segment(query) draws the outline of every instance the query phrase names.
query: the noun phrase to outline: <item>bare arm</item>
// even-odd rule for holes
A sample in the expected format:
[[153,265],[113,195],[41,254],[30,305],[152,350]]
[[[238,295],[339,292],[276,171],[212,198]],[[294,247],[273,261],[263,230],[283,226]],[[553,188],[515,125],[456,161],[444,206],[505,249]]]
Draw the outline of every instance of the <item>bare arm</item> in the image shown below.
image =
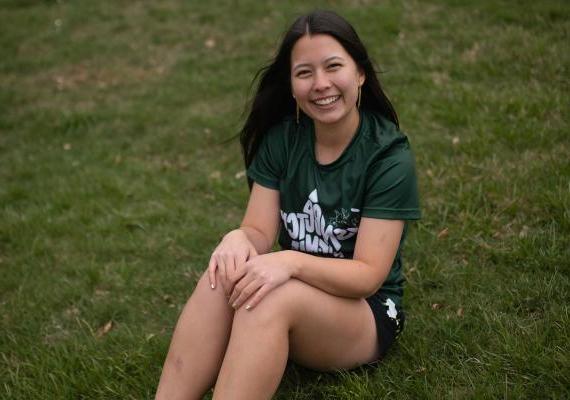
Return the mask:
[[282,254],[288,259],[286,263],[291,270],[291,276],[337,296],[361,298],[370,296],[377,291],[388,275],[396,254],[402,234],[404,223],[399,220],[385,220],[370,218],[361,219],[353,260],[325,258],[295,251],[286,251]]
[[212,289],[216,287],[218,278],[228,296],[235,284],[245,274],[244,267],[245,262],[260,254],[268,253],[273,246],[279,225],[279,195],[278,191],[266,188],[254,183],[245,214],[240,228],[227,233],[211,255],[208,267],[208,275]]
[[329,293],[344,297],[364,298],[373,294],[382,284],[388,275],[396,254],[403,231],[404,222],[399,220],[384,220],[369,218],[361,218],[354,256],[353,260],[326,258],[289,250],[260,255],[245,262],[246,275],[235,286],[229,302],[237,309],[245,303],[248,309],[255,307],[269,291],[292,278],[298,279]]
[[269,189],[254,183],[245,214],[239,229],[245,232],[249,240],[256,249],[258,254],[264,254],[270,251],[274,243],[279,227],[279,212],[280,208],[279,203],[279,193],[277,190]]

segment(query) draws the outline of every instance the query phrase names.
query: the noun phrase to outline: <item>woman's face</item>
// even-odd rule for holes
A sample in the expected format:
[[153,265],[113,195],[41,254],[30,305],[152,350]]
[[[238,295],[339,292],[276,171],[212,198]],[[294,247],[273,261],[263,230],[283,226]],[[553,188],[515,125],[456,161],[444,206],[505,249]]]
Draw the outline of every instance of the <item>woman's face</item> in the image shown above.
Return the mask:
[[325,125],[338,123],[348,117],[354,117],[353,113],[357,113],[356,103],[358,96],[358,89],[364,82],[364,75],[355,62],[338,41],[329,35],[323,34],[305,35],[298,40],[291,51],[291,78],[292,92],[300,108],[317,123]]

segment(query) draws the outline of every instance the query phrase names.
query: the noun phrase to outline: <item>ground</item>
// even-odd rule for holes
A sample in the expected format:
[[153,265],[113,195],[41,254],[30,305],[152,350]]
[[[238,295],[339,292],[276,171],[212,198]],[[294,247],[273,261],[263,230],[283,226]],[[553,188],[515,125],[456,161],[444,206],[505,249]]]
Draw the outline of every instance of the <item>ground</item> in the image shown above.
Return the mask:
[[382,83],[392,99],[415,152],[420,185],[423,219],[412,226],[405,250],[407,327],[389,357],[377,368],[323,375],[290,366],[276,399],[570,398],[569,322],[570,196],[570,147],[568,137],[570,5],[562,1],[305,1],[130,2],[4,1],[0,6],[0,272],[0,397],[8,399],[137,399],[152,398],[176,318],[221,235],[239,224],[248,193],[238,144],[234,137],[240,126],[252,76],[273,54],[280,35],[296,15],[318,7],[334,9],[352,22],[378,64]]

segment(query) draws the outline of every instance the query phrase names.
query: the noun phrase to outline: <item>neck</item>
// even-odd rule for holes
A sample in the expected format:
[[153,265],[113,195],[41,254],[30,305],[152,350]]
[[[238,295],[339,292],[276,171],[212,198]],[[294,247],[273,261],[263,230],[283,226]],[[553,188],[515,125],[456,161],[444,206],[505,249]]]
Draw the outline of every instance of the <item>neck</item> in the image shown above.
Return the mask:
[[315,121],[315,135],[316,145],[320,147],[332,150],[343,150],[348,144],[356,133],[360,122],[360,115],[358,109],[354,107],[354,111],[341,120],[333,124],[322,124]]

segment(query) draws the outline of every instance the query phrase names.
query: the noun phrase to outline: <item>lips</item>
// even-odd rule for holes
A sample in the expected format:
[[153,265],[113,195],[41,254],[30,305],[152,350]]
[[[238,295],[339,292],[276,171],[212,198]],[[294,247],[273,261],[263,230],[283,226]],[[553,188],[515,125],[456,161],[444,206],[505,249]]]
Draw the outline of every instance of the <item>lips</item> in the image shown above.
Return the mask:
[[313,103],[319,106],[326,106],[332,104],[340,99],[341,95],[336,95],[332,96],[330,96],[319,98],[311,101]]

